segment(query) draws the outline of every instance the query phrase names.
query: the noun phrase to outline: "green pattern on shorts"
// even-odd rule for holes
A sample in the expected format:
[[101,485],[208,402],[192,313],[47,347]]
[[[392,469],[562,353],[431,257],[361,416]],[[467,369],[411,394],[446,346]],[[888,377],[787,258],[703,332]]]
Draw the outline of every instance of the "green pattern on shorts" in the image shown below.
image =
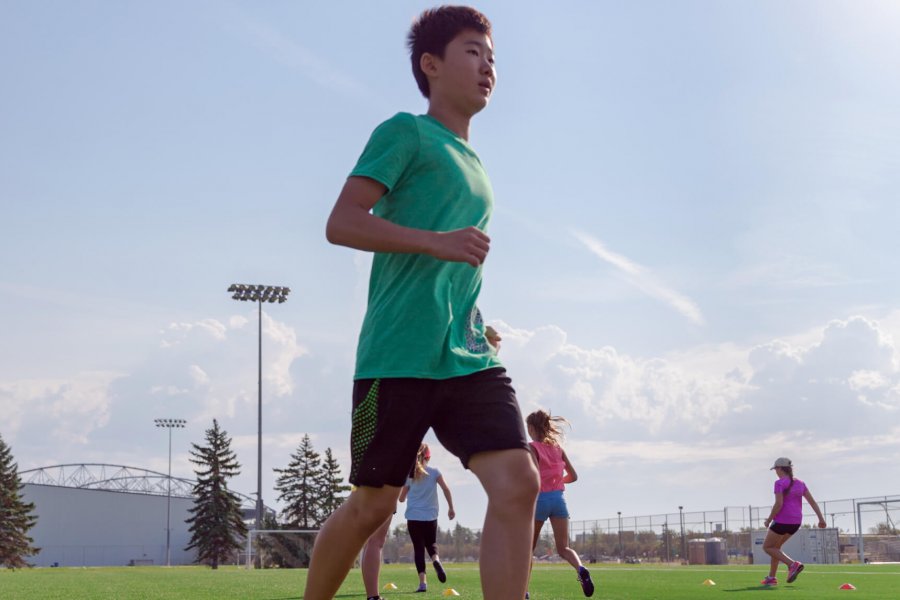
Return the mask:
[[364,400],[353,410],[351,432],[351,449],[352,459],[350,481],[356,481],[362,459],[374,436],[377,422],[378,406],[378,394],[380,379],[375,379],[372,384]]

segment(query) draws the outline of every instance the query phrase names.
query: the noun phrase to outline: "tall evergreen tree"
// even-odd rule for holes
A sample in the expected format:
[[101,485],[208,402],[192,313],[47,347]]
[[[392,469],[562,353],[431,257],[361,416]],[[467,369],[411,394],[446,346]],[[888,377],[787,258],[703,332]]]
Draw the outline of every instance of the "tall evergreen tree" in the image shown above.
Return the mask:
[[280,492],[278,499],[286,504],[282,512],[283,519],[293,527],[301,529],[317,528],[322,524],[327,516],[324,512],[320,487],[323,475],[320,455],[314,450],[308,433],[302,440],[286,469],[273,469],[279,475],[276,482],[276,490]]
[[18,471],[18,466],[13,460],[11,449],[0,436],[0,564],[10,568],[20,568],[30,566],[24,558],[37,553],[41,550],[33,545],[33,540],[27,533],[37,522],[37,517],[32,513],[35,507],[33,503],[25,503],[20,494],[22,486]]
[[343,479],[340,472],[340,466],[334,457],[331,449],[327,448],[325,452],[325,456],[322,466],[322,474],[320,486],[322,502],[321,504],[322,512],[325,519],[339,507],[345,499],[345,494],[351,490],[350,485],[343,485]]
[[200,468],[196,469],[197,482],[193,489],[195,499],[194,506],[188,510],[194,515],[185,521],[190,524],[191,540],[186,550],[197,548],[198,562],[207,564],[215,569],[242,547],[241,538],[247,537],[247,528],[242,519],[239,497],[228,489],[227,480],[240,474],[240,467],[235,454],[230,448],[231,440],[225,431],[220,429],[215,419],[212,428],[206,431],[206,446],[192,444],[191,461]]

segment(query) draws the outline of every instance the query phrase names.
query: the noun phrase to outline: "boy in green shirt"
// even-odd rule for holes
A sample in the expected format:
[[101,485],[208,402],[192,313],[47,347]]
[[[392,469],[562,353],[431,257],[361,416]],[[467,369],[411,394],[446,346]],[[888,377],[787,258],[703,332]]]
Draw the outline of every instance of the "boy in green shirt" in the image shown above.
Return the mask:
[[425,433],[432,427],[441,443],[479,477],[489,499],[479,560],[484,598],[519,600],[525,595],[530,558],[534,505],[539,485],[514,390],[487,337],[476,303],[481,286],[482,266],[491,243],[485,232],[493,205],[492,189],[480,160],[468,142],[470,119],[487,105],[496,81],[490,23],[484,15],[468,7],[447,6],[423,12],[413,25],[408,38],[414,76],[429,105],[427,115],[398,114],[376,128],[338,198],[327,225],[327,239],[333,243],[374,252],[367,311],[360,334],[354,380],[350,482],[359,488],[327,521],[316,539],[304,599],[333,598],[368,536],[392,513]]

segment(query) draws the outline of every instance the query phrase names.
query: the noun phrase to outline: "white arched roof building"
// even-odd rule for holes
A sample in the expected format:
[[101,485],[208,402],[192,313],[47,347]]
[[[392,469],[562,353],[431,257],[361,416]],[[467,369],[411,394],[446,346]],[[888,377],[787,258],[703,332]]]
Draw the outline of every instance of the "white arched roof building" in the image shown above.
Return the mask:
[[[28,532],[41,552],[26,559],[36,566],[180,565],[191,564],[196,560],[195,551],[184,551],[190,540],[187,519],[194,500],[192,495],[193,481],[139,468],[116,465],[83,463],[51,466],[19,472],[23,484],[22,493],[24,502],[34,502],[38,523]],[[246,519],[252,520],[254,511],[252,498],[238,494],[242,498]],[[167,521],[169,525],[170,561],[167,562]],[[168,493],[171,480],[171,497]]]

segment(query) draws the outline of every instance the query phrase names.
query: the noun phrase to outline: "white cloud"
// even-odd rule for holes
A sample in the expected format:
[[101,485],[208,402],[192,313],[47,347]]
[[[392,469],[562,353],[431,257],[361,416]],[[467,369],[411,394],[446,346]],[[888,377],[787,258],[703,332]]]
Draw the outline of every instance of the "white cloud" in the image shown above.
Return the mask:
[[700,347],[696,355],[687,350],[668,356],[645,358],[626,355],[611,347],[583,348],[570,343],[564,331],[552,325],[530,331],[514,328],[501,321],[494,322],[504,339],[500,357],[508,367],[525,411],[541,406],[571,419],[579,437],[611,439],[647,439],[683,442],[700,434],[727,437],[744,443],[751,437],[802,426],[835,437],[858,435],[865,430],[880,434],[893,420],[887,419],[900,407],[900,370],[897,366],[898,352],[888,331],[873,320],[853,316],[846,320],[836,320],[819,329],[817,336],[797,335],[800,344],[788,337],[753,346],[728,345]]
[[207,374],[202,368],[197,365],[190,365],[188,369],[191,378],[197,386],[207,386],[210,382],[209,376]]
[[39,430],[43,430],[42,439],[49,437],[63,443],[86,444],[93,431],[106,425],[110,417],[110,385],[123,374],[112,372],[84,372],[67,379],[50,379],[46,380],[32,379],[0,383],[0,414],[3,414],[3,434],[14,440],[21,434],[25,435]]
[[661,301],[674,309],[692,322],[699,325],[704,324],[704,318],[697,304],[688,297],[665,285],[648,269],[623,256],[610,251],[601,241],[585,233],[575,230],[571,234],[597,257],[616,268],[627,281],[647,295]]
[[889,381],[882,373],[876,371],[866,370],[859,370],[853,372],[848,379],[848,383],[851,389],[855,391],[870,390],[876,390],[884,387],[888,385]]
[[587,349],[568,343],[565,332],[554,326],[543,327],[531,332],[511,328],[499,320],[496,325],[503,338],[501,357],[510,370],[521,400],[529,409],[539,406],[550,408],[552,412],[576,416],[580,420],[588,416],[603,431],[625,427],[629,432],[636,428],[650,435],[675,432],[680,437],[686,431],[705,432],[737,403],[745,384],[729,374],[733,367],[721,373],[693,372],[663,358],[644,359],[623,355],[610,347]]
[[[723,480],[732,486],[776,456],[788,454],[811,470],[813,464],[835,465],[845,476],[865,460],[888,469],[900,452],[896,417],[900,404],[900,379],[891,330],[873,320],[854,317],[825,324],[813,333],[804,332],[755,345],[706,345],[665,356],[645,357],[629,355],[613,347],[583,347],[571,342],[565,330],[551,324],[529,330],[494,321],[503,338],[501,357],[508,368],[525,413],[540,406],[569,419],[572,424],[565,443],[585,481],[609,482],[609,477],[627,477],[634,469],[677,492],[688,479],[716,477],[717,471],[729,469]],[[189,429],[181,434],[175,452],[184,454],[188,440],[198,442],[215,417],[230,434],[245,470],[236,486],[245,492],[256,488],[257,327],[228,328],[224,342],[207,320],[173,325],[160,335],[177,343],[158,348],[129,374],[89,373],[52,381],[23,380],[0,383],[0,408],[4,415],[4,435],[29,442],[16,448],[29,467],[78,460],[154,466],[138,432],[150,432],[154,417],[187,418]],[[293,329],[263,313],[264,391],[264,487],[274,484],[271,468],[284,466],[305,432],[311,435],[319,452],[330,446],[346,471],[349,467],[348,436],[351,358],[342,353],[310,353]],[[456,485],[474,491],[472,478],[447,455],[441,461]],[[828,474],[814,470],[817,480],[827,481]]]

